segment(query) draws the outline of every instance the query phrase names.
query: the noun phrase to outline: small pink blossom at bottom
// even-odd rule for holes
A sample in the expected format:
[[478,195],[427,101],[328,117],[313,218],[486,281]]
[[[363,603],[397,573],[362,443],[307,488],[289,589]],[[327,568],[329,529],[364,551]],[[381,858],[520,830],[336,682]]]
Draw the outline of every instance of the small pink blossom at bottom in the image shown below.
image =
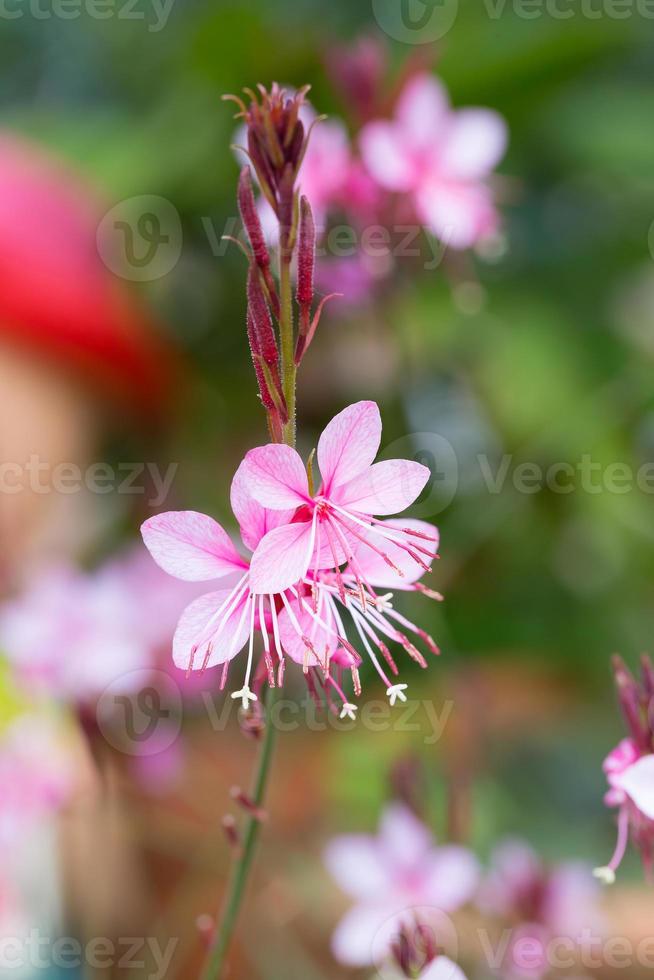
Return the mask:
[[548,869],[528,843],[518,840],[509,840],[497,846],[491,858],[490,869],[479,889],[476,902],[483,913],[518,925],[513,928],[509,943],[497,971],[502,977],[539,978],[549,971],[548,946],[554,937],[568,937],[576,941],[587,932],[594,936],[603,935],[605,926],[598,907],[599,890],[590,868],[579,862],[565,862]]
[[504,155],[507,142],[506,123],[497,113],[483,108],[452,110],[445,87],[429,73],[413,75],[400,95],[393,119],[371,121],[361,131],[359,141],[363,161],[371,174],[384,189],[411,195],[418,218],[445,244],[455,249],[468,249],[497,231],[499,221],[489,180],[492,171]]
[[397,969],[400,975],[412,980],[467,980],[459,966],[444,954],[439,943],[440,938],[438,928],[433,921],[427,922],[422,911],[405,916],[398,931],[392,938],[390,948],[390,962],[394,977]]
[[419,973],[417,980],[467,980],[463,970],[455,963],[446,956],[439,955]]
[[429,907],[442,912],[452,912],[468,902],[473,896],[479,880],[479,865],[473,854],[465,848],[454,845],[437,846],[429,830],[403,803],[392,803],[383,811],[377,836],[356,834],[337,837],[328,844],[325,853],[325,865],[338,886],[356,902],[337,927],[332,940],[333,953],[341,963],[351,966],[370,966],[380,930],[396,921],[398,933],[411,909]]

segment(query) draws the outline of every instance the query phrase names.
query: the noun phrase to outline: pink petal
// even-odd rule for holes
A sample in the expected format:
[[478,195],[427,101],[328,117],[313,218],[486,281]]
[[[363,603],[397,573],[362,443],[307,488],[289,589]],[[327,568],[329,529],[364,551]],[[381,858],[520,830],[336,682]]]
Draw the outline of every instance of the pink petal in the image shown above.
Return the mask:
[[230,496],[232,510],[239,523],[242,539],[247,548],[254,552],[263,537],[271,530],[281,525],[289,523],[294,513],[294,509],[286,511],[272,510],[266,508],[256,501],[249,492],[245,469],[245,463],[242,461],[232,481]]
[[616,782],[628,795],[640,811],[650,820],[654,820],[654,755],[650,754],[643,757],[623,772]]
[[324,854],[324,861],[328,871],[339,886],[345,893],[358,900],[374,901],[379,899],[380,895],[384,895],[391,884],[390,877],[376,838],[361,834],[351,834],[337,837],[328,844]]
[[[353,907],[343,918],[338,925],[332,937],[332,952],[336,959],[344,965],[355,967],[364,967],[372,964],[375,952],[375,941],[380,931],[394,914],[393,905],[369,905],[361,904]],[[401,913],[395,913],[399,924],[401,920]]]
[[[295,662],[304,666],[314,666],[328,662],[330,653],[338,648],[339,643],[331,611],[324,605],[318,615],[324,626],[310,615],[309,609],[310,597],[305,597],[303,605],[295,599],[290,604],[293,616],[284,608],[279,616],[279,627],[280,637],[284,650]],[[307,638],[316,654],[312,653],[302,636]]]
[[370,401],[361,401],[349,406],[333,418],[322,433],[318,443],[317,456],[323,483],[323,495],[328,496],[332,488],[344,484],[360,474],[372,464],[378,451],[381,440],[381,419],[377,403]]
[[410,460],[396,459],[375,463],[364,472],[334,493],[335,502],[345,508],[362,513],[382,516],[401,512],[415,501],[425,487],[430,476],[430,470],[421,464]]
[[581,862],[567,862],[556,867],[549,877],[541,915],[542,920],[554,935],[569,936],[579,936],[583,929],[592,930],[593,935],[601,935],[605,926],[599,908],[599,895],[602,887],[593,876],[591,868]]
[[420,974],[418,980],[467,980],[466,976],[460,966],[444,955],[438,955]]
[[403,142],[407,142],[412,147],[422,151],[430,149],[446,127],[451,116],[447,91],[435,77],[427,73],[421,73],[410,80],[404,88],[397,103],[396,118],[402,131]]
[[180,511],[161,514],[148,519],[141,525],[141,532],[146,546],[159,566],[173,576],[189,581],[202,581],[220,578],[247,568],[247,562],[238,554],[227,532],[212,517],[193,511]]
[[277,444],[270,444],[250,450],[247,454],[242,465],[243,484],[248,493],[263,506],[275,510],[283,510],[300,507],[310,501],[307,475],[303,461],[297,452],[289,446]]
[[[243,647],[248,637],[250,624],[247,613],[243,616],[243,600],[239,603],[228,619],[226,624],[221,628],[222,616],[217,617],[215,624],[207,634],[207,627],[211,619],[221,608],[231,594],[231,590],[221,590],[199,597],[187,607],[180,618],[173,640],[173,660],[176,666],[183,669],[199,670],[203,667],[206,645],[211,642],[213,646],[212,653],[206,663],[206,668],[232,660]],[[192,649],[201,639],[202,647],[192,659]],[[226,613],[229,606],[225,606]]]
[[310,565],[311,555],[309,551],[311,528],[311,522],[301,522],[276,528],[267,534],[259,544],[252,558],[250,577],[251,588],[254,593],[273,594],[282,592],[294,585],[305,576]]
[[445,246],[459,250],[471,248],[481,240],[496,231],[499,221],[494,205],[490,189],[482,184],[450,181],[443,179],[425,181],[417,191],[416,203],[419,214],[429,229]]
[[504,119],[498,114],[490,110],[471,108],[457,111],[452,115],[439,157],[439,164],[442,173],[457,180],[472,180],[486,177],[505,155],[508,139],[508,131]]
[[531,846],[518,839],[511,838],[503,841],[494,849],[491,859],[490,870],[479,890],[477,904],[484,913],[506,917],[514,914],[523,894],[535,892],[544,876],[544,870],[540,859]]
[[359,136],[359,144],[363,161],[369,173],[380,186],[388,190],[405,192],[411,190],[417,179],[417,168],[404,141],[401,128],[392,122],[374,121],[364,126]]
[[[399,589],[406,589],[421,578],[425,573],[424,569],[404,550],[378,534],[373,533],[367,534],[361,529],[362,535],[367,536],[376,549],[382,550],[403,573],[403,578],[396,573],[375,550],[359,542],[355,555],[358,569],[367,582],[376,587]],[[407,518],[385,521],[380,527],[380,531],[385,528],[401,530],[406,528],[422,532],[434,540],[403,535],[403,540],[411,546],[412,542],[429,551],[433,557],[438,552],[439,532],[435,526],[419,520]],[[428,561],[428,556],[419,552],[424,561]]]
[[422,862],[429,853],[434,841],[430,831],[404,803],[391,803],[384,810],[380,822],[379,843],[388,864],[396,869],[413,869]]
[[427,905],[432,905],[446,912],[452,912],[468,902],[474,897],[480,878],[480,866],[475,856],[464,847],[450,845],[436,848],[425,862],[424,867],[425,879],[422,901]]

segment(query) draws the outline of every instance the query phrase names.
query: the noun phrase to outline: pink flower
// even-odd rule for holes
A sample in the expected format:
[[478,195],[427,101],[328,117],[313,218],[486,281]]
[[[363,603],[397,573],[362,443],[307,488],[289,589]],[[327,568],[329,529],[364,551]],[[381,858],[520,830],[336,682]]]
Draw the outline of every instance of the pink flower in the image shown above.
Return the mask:
[[79,705],[90,705],[111,684],[114,690],[131,691],[143,678],[142,671],[154,669],[161,647],[170,643],[176,619],[195,590],[171,581],[145,559],[140,549],[135,549],[107,562],[92,572],[84,572],[69,566],[58,565],[43,569],[26,591],[0,608],[0,645],[23,684],[33,690]]
[[[341,121],[332,119],[316,123],[316,116],[312,109],[305,105],[300,115],[307,130],[312,128],[305,156],[299,171],[299,191],[308,198],[312,208],[317,227],[324,230],[328,211],[337,203],[343,201],[345,189],[351,180],[353,189],[357,189],[352,172],[351,152],[347,130]],[[368,189],[362,185],[361,194],[365,195]]]
[[[317,493],[312,492],[303,460],[293,448],[275,443],[249,451],[243,463],[243,480],[253,498],[268,508],[294,510],[293,519],[266,534],[253,555],[250,573],[251,588],[257,593],[279,593],[299,585],[314,595],[312,632],[305,626],[302,632],[317,640],[310,646],[313,657],[317,649],[328,655],[339,644],[348,649],[345,633],[333,596],[351,611],[362,644],[385,683],[392,703],[403,696],[404,685],[392,685],[371,647],[370,640],[388,660],[387,652],[377,636],[379,631],[400,642],[420,661],[421,656],[398,629],[388,623],[389,597],[378,597],[374,586],[423,589],[416,582],[429,567],[438,547],[438,534],[433,526],[409,521],[382,521],[371,515],[388,515],[402,510],[416,499],[428,481],[429,469],[408,459],[373,462],[381,441],[381,420],[376,403],[362,401],[346,408],[330,422],[318,441],[317,456],[323,481]],[[420,635],[436,653],[437,648],[426,634],[392,611],[391,617]],[[303,619],[304,611],[285,605],[289,620]],[[289,655],[298,658],[287,640]],[[343,573],[339,567],[346,561],[348,566]]]
[[610,788],[605,797],[606,805],[618,808],[618,834],[615,851],[609,864],[595,870],[596,876],[609,885],[614,882],[616,872],[624,856],[629,839],[630,832],[642,855],[646,870],[651,871],[654,842],[654,754],[640,752],[633,739],[624,739],[606,758],[603,766]]
[[651,706],[654,695],[654,670],[648,656],[642,657],[642,676],[639,684],[619,657],[614,658],[614,669],[620,704],[630,733],[605,759],[603,766],[609,786],[605,799],[606,806],[618,807],[618,835],[614,853],[608,865],[596,869],[595,875],[607,884],[614,883],[616,872],[626,851],[630,836],[640,852],[647,873],[651,875],[654,857],[654,730]]
[[[342,890],[356,901],[338,926],[332,940],[333,953],[341,963],[352,966],[367,966],[372,962],[373,946],[378,953],[379,931],[399,933],[414,909],[428,907],[448,913],[458,909],[472,898],[478,882],[479,870],[475,857],[465,848],[453,845],[436,847],[427,827],[403,804],[393,802],[382,814],[378,835],[348,835],[334,838],[325,851],[325,865]],[[438,972],[423,974],[431,980],[442,975]],[[389,927],[397,923],[396,931]]]
[[251,572],[253,590],[264,593],[284,590],[305,577],[310,567],[335,568],[351,557],[357,542],[363,543],[403,577],[388,554],[390,542],[409,555],[424,569],[426,564],[417,553],[424,549],[412,539],[424,537],[409,530],[392,532],[371,516],[396,514],[412,504],[422,491],[429,477],[429,470],[419,463],[407,460],[391,460],[373,463],[381,441],[381,420],[376,403],[362,401],[348,407],[331,420],[318,441],[317,456],[323,482],[315,495],[311,490],[303,461],[295,450],[285,445],[271,444],[251,450],[246,456],[243,465],[244,482],[253,499],[273,511],[295,511],[293,523],[285,523],[266,535],[253,556]]
[[496,916],[515,926],[499,971],[503,976],[541,978],[549,969],[547,946],[553,937],[570,937],[576,940],[587,929],[601,934],[603,925],[597,906],[598,888],[592,877],[591,869],[578,862],[567,862],[548,869],[529,845],[519,840],[509,840],[498,846],[492,855],[490,869],[479,890],[477,903],[483,913]]
[[[232,696],[242,698],[244,707],[258,698],[252,689],[255,633],[263,636],[263,668],[254,672],[255,682],[267,674],[269,685],[282,684],[285,655],[302,665],[312,695],[324,688],[329,705],[333,691],[342,702],[341,716],[354,717],[356,710],[342,690],[342,673],[351,670],[356,694],[361,693],[357,670],[361,657],[348,638],[338,606],[347,607],[362,647],[384,681],[390,701],[405,700],[406,685],[393,684],[378,659],[381,654],[393,675],[399,672],[384,640],[398,641],[423,668],[427,662],[406,635],[407,630],[420,637],[435,654],[439,650],[429,635],[392,608],[392,594],[378,595],[376,588],[398,587],[441,598],[419,581],[436,555],[439,531],[423,521],[377,521],[369,512],[390,513],[410,503],[421,491],[430,471],[416,462],[401,460],[372,464],[382,433],[376,404],[364,401],[346,409],[329,424],[317,447],[324,483],[318,495],[312,494],[300,455],[286,445],[271,444],[247,453],[232,482],[231,501],[245,547],[254,553],[250,562],[236,549],[226,531],[210,517],[192,511],[165,513],[143,523],[143,539],[155,560],[167,573],[185,580],[223,582],[223,589],[199,597],[181,615],[173,643],[173,661],[189,672],[223,664],[223,687],[229,664],[247,643],[248,655],[244,687]],[[273,652],[279,661],[275,680]]]
[[61,729],[53,719],[40,715],[24,714],[15,719],[4,731],[0,739],[0,784],[3,788],[0,803],[0,853],[12,848],[37,824],[59,809],[71,796],[75,783],[76,766],[73,755],[68,749]]
[[507,141],[506,125],[499,115],[487,109],[469,108],[456,111],[451,109],[446,91],[441,83],[428,73],[413,76],[398,99],[394,120],[386,121],[379,120],[368,123],[360,133],[360,146],[363,159],[369,171],[382,187],[390,191],[411,194],[418,217],[442,242],[456,249],[470,248],[497,229],[498,219],[488,178],[504,154]]
[[[443,953],[439,945],[439,930],[436,922],[425,922],[424,911],[405,918],[398,933],[394,935],[391,944],[391,965],[399,969],[402,976],[415,980],[466,980],[461,968]],[[379,939],[385,939],[386,928],[375,944],[375,960],[379,952]]]
[[439,955],[423,969],[416,980],[466,980],[466,977],[461,968],[446,956]]
[[[214,581],[223,585],[222,589],[204,594],[190,604],[181,615],[173,640],[173,660],[176,666],[191,671],[224,665],[221,688],[225,686],[229,664],[248,642],[248,661],[243,688],[231,696],[242,698],[244,708],[257,699],[250,686],[253,664],[255,628],[261,630],[264,640],[266,665],[270,681],[274,685],[272,649],[276,651],[281,670],[280,679],[283,674],[283,653],[279,638],[277,598],[282,604],[288,601],[285,595],[256,595],[251,587],[249,562],[236,548],[227,532],[212,517],[193,511],[180,511],[161,514],[146,520],[141,529],[145,544],[159,566],[175,578],[197,582]],[[243,480],[243,463],[234,477],[231,488],[231,505],[240,526],[243,544],[250,550],[255,549],[268,532],[284,524],[291,516],[288,512],[268,510],[256,502],[248,493]]]

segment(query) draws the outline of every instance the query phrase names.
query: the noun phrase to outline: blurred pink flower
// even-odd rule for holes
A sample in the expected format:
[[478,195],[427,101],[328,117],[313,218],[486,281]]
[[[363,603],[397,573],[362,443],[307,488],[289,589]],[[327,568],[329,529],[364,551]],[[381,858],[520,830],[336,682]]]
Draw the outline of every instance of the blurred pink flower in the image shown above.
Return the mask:
[[477,903],[484,914],[496,916],[515,925],[499,971],[503,976],[540,978],[548,971],[547,945],[553,937],[569,937],[577,941],[585,930],[592,930],[595,936],[603,933],[603,922],[598,909],[598,889],[590,868],[579,862],[562,863],[548,869],[529,845],[519,840],[509,840],[498,846],[492,856],[490,869],[479,890]]
[[[396,920],[398,933],[413,909],[429,907],[447,913],[458,909],[473,897],[479,878],[479,868],[475,856],[463,847],[452,845],[436,846],[429,830],[403,803],[392,803],[383,811],[377,836],[360,834],[337,837],[329,843],[325,852],[325,863],[334,880],[356,903],[340,922],[333,936],[332,947],[335,957],[346,966],[367,966],[372,962],[373,948],[378,952],[379,931]],[[431,964],[423,976],[432,980],[440,980],[442,967]]]
[[[438,926],[433,922],[426,922],[421,914],[417,914],[403,922],[399,932],[392,940],[390,948],[390,963],[397,968],[401,975],[412,980],[467,980],[459,966],[443,953],[439,943]],[[375,961],[379,956],[379,938],[375,944]],[[393,976],[397,975],[393,969]]]
[[0,854],[11,848],[35,826],[58,810],[70,797],[75,786],[76,772],[75,760],[56,721],[44,715],[24,714],[12,721],[2,734],[0,741],[0,784],[3,788],[0,803]]
[[446,956],[440,955],[427,965],[419,975],[417,980],[466,980],[465,975],[460,967]]
[[470,248],[497,230],[498,219],[488,178],[504,154],[507,142],[507,130],[504,120],[495,112],[481,108],[451,109],[445,87],[429,73],[414,75],[401,92],[393,120],[378,120],[368,123],[360,133],[359,142],[363,160],[369,171],[383,189],[412,195],[417,216],[443,243],[455,249]]
[[0,647],[12,665],[20,681],[31,690],[79,705],[91,705],[111,684],[115,691],[129,691],[143,682],[142,671],[154,669],[162,649],[171,643],[176,618],[195,590],[173,583],[148,561],[139,549],[134,549],[89,572],[62,565],[47,567],[35,576],[29,588],[0,608]]

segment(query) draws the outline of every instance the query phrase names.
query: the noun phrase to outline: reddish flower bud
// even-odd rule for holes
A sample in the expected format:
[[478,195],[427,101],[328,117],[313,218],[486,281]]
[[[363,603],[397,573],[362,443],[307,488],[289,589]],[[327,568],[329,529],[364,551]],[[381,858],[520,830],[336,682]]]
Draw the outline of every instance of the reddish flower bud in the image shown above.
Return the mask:
[[621,657],[615,655],[613,659],[613,668],[619,703],[627,726],[633,739],[642,750],[652,751],[652,735],[647,709],[650,699],[645,689],[641,690]]
[[234,850],[239,851],[241,843],[236,821],[233,815],[229,814],[225,814],[221,821],[223,830],[230,845]]
[[254,801],[238,786],[234,786],[230,791],[231,798],[251,816],[258,821],[266,821],[268,816],[266,811],[262,808],[256,805]]
[[297,276],[297,300],[301,308],[309,308],[313,302],[314,286],[314,274],[316,243],[315,225],[311,206],[306,196],[302,196],[300,202],[299,237]]
[[262,360],[257,333],[255,329],[253,320],[250,309],[248,309],[247,318],[247,330],[253,364],[259,389],[261,400],[265,408],[270,411],[275,409],[274,401],[270,392],[269,392],[262,366]]
[[270,256],[265,241],[253,191],[250,169],[246,166],[241,170],[238,186],[238,203],[241,217],[251,245],[254,261],[261,270],[270,266]]
[[247,288],[248,308],[252,317],[253,325],[257,338],[257,351],[269,366],[277,366],[279,357],[275,334],[269,308],[263,290],[258,271],[254,266],[250,266],[248,273]]
[[289,181],[293,184],[304,154],[306,140],[304,127],[299,117],[300,108],[304,102],[308,87],[289,95],[274,82],[269,93],[262,85],[258,86],[258,94],[247,89],[246,94],[250,100],[247,106],[241,99],[235,98],[247,127],[249,156],[256,172],[262,191],[279,217],[282,204],[282,184]]

